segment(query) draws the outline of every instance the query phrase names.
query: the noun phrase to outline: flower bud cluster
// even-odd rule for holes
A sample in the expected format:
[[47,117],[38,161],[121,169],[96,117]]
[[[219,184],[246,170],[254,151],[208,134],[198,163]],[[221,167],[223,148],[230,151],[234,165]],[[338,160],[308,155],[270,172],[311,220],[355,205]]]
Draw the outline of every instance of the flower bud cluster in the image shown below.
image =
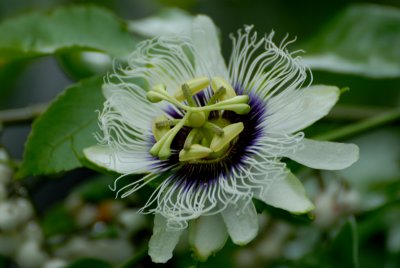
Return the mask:
[[48,254],[43,250],[43,233],[37,222],[33,219],[34,211],[32,204],[28,199],[10,194],[8,190],[12,185],[12,180],[13,171],[11,167],[7,164],[10,160],[5,150],[1,148],[0,151],[0,254],[4,256],[12,258],[17,263],[18,267],[25,268],[40,268],[38,267],[50,268],[65,267],[65,261],[54,259],[50,259]]

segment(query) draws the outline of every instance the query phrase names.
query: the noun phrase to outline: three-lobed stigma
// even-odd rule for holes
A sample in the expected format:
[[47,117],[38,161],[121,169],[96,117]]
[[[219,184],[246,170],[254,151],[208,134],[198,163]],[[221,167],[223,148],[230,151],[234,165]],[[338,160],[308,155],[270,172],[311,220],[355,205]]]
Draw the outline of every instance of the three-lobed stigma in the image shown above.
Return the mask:
[[[230,149],[237,139],[239,135],[243,130],[244,126],[242,122],[231,123],[221,115],[226,111],[232,111],[238,114],[247,114],[251,108],[248,104],[250,98],[246,95],[241,95],[237,96],[235,91],[231,85],[224,79],[220,77],[215,77],[211,79],[204,77],[200,77],[186,82],[171,96],[167,91],[165,85],[157,85],[147,93],[148,100],[152,102],[159,102],[163,100],[169,102],[183,112],[183,118],[168,118],[164,115],[154,119],[152,130],[156,142],[149,151],[152,155],[161,159],[168,159],[171,155],[171,144],[175,137],[183,127],[189,127],[190,129],[183,146],[179,153],[179,161],[184,162],[195,162],[214,161],[224,156]],[[199,106],[195,99],[195,95],[210,87],[212,90],[212,94],[205,106]]]

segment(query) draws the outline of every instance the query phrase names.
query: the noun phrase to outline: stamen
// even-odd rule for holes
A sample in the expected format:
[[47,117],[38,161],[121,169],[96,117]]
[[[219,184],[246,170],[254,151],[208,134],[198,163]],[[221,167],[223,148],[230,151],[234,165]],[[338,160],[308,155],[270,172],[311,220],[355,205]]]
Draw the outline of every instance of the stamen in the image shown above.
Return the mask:
[[158,141],[154,144],[150,150],[150,152],[153,156],[157,156],[161,159],[168,159],[171,155],[171,144],[176,135],[183,126],[186,120],[187,120],[186,115],[178,124],[171,129]]
[[243,123],[241,122],[237,122],[239,123],[232,124],[227,126],[223,128],[224,134],[221,136],[214,136],[211,142],[210,149],[214,151],[214,152],[218,152],[224,148],[232,141],[243,131],[244,127]]
[[191,92],[190,91],[189,87],[186,83],[184,84],[183,84],[181,88],[182,88],[182,92],[189,105],[189,106],[194,107],[196,107],[196,104],[193,98],[193,96]]
[[232,98],[236,96],[235,90],[232,87],[226,80],[221,77],[214,77],[211,82],[211,86],[214,92],[216,92],[221,88],[225,88],[225,93],[219,98],[222,100],[224,100]]
[[[178,124],[181,120],[179,119],[168,119],[164,120],[155,122],[155,127],[160,128],[164,128],[170,126],[174,126]],[[165,115],[164,118],[166,118]]]
[[216,135],[221,136],[224,134],[224,130],[220,127],[219,126],[208,121],[208,122],[205,123],[203,127],[210,130],[216,134]]
[[166,124],[162,124],[163,122],[167,122],[169,121],[165,115],[160,115],[162,116],[158,116],[153,123],[152,127],[152,131],[154,138],[158,141],[170,130],[170,126],[172,125]]
[[[185,84],[187,85],[190,92],[192,96],[207,88],[210,82],[208,77],[199,77],[186,82]],[[184,101],[186,98],[183,91],[180,89],[175,92],[174,97],[176,99],[179,101]]]
[[181,150],[179,154],[179,160],[182,161],[191,161],[201,159],[206,157],[209,155],[213,152],[210,148],[198,144],[194,144],[188,149],[190,150]]
[[184,149],[187,150],[194,144],[199,142],[199,138],[200,130],[199,128],[193,128],[189,133],[187,137],[186,138],[184,145]]

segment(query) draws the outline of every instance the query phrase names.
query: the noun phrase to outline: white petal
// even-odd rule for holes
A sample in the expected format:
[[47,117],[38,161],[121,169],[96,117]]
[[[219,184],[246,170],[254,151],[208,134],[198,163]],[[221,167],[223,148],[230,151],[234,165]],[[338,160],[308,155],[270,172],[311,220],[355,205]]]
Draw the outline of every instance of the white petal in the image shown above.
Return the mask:
[[192,39],[196,50],[200,57],[200,62],[196,60],[196,67],[197,75],[221,76],[225,78],[228,78],[226,65],[222,56],[216,27],[210,18],[206,16],[200,15],[195,18],[192,27]]
[[85,148],[83,152],[86,158],[98,166],[121,174],[144,173],[148,172],[150,170],[150,166],[152,162],[148,160],[148,154],[144,155],[143,153],[138,152],[134,152],[130,153],[121,151],[117,151],[105,146],[97,145],[91,147]]
[[274,180],[270,186],[262,193],[259,192],[255,194],[256,198],[261,200],[267,204],[275,207],[283,209],[295,214],[306,213],[314,209],[314,206],[308,198],[302,183],[298,180],[296,176],[291,173],[287,173],[289,174],[284,178]]
[[337,101],[339,96],[339,88],[332,86],[316,85],[308,88],[298,90],[289,94],[280,94],[270,99],[267,106],[269,124],[268,129],[271,131],[282,131],[288,133],[293,133],[303,129],[323,117],[326,116]]
[[179,238],[183,230],[171,230],[167,229],[167,222],[166,218],[159,214],[155,214],[154,225],[153,230],[153,234],[149,242],[149,249],[148,253],[154,263],[164,263],[168,261],[168,260],[172,258],[172,253],[179,240]]
[[244,245],[250,242],[257,235],[258,229],[258,219],[256,210],[253,203],[250,201],[243,200],[239,200],[236,204],[229,204],[226,209],[222,211],[222,215],[224,220],[227,227],[228,232],[231,238],[234,243],[240,245]]
[[192,16],[188,13],[182,10],[174,8],[170,8],[164,10],[160,13],[155,16],[149,17],[142,19],[134,21],[129,22],[128,26],[130,30],[147,37],[152,37],[164,35],[169,35],[178,34],[180,35],[189,33],[191,29]]
[[350,166],[358,160],[359,156],[359,149],[357,145],[324,141],[318,141],[307,139],[303,139],[300,144],[304,146],[304,147],[297,150],[293,153],[288,152],[285,156],[297,162],[312,168],[318,169],[333,170],[338,170],[346,168]]
[[206,260],[211,254],[216,252],[221,249],[224,245],[228,237],[223,221],[220,215],[216,214],[211,216],[203,216],[194,221],[190,228],[189,238],[191,246],[193,247],[197,257],[202,260]]

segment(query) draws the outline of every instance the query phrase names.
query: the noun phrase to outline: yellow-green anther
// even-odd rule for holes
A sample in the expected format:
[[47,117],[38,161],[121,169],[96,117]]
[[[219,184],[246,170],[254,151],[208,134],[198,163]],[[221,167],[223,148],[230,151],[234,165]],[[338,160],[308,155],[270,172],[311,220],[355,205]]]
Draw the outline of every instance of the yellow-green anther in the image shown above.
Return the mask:
[[[184,83],[187,85],[190,92],[192,96],[198,93],[206,88],[209,84],[210,83],[209,78],[205,77],[200,77],[188,81]],[[183,92],[182,89],[178,89],[175,93],[174,96],[177,100],[182,101],[186,100]]]
[[204,107],[205,111],[218,110],[228,110],[233,111],[239,114],[246,114],[250,111],[251,107],[247,104],[250,98],[246,95],[241,95],[239,96],[233,97],[233,98],[222,101],[215,104]]
[[244,126],[242,122],[237,122],[239,123],[232,124],[227,126],[223,128],[224,132],[223,136],[219,136],[215,135],[212,140],[209,148],[215,152],[218,152],[222,150],[242,132],[244,128]]
[[207,157],[210,153],[214,152],[209,148],[198,144],[194,144],[187,150],[184,149],[180,151],[179,156],[179,160],[182,161],[187,161],[198,160]]
[[167,119],[166,116],[164,120],[156,121],[155,126],[158,128],[163,128],[168,126],[171,127],[169,126],[174,126],[178,124],[181,120],[179,119]]
[[193,96],[190,90],[188,85],[186,83],[182,85],[181,89],[185,99],[186,99],[189,105],[189,106],[194,107],[196,107],[196,104],[193,98]]
[[207,105],[211,105],[216,103],[217,101],[217,100],[221,99],[222,95],[225,94],[226,90],[224,87],[222,87],[218,89],[210,99],[207,104]]
[[220,136],[224,134],[224,132],[223,128],[219,127],[219,126],[208,121],[204,124],[204,126],[203,127],[210,130],[214,133]]
[[236,96],[236,93],[232,86],[230,85],[231,84],[221,77],[213,77],[211,82],[211,86],[214,92],[216,92],[221,88],[225,88],[225,93],[219,98],[222,100],[224,100],[232,98]]
[[247,95],[240,95],[220,102],[216,104],[215,105],[215,106],[231,104],[247,104],[249,101],[249,96]]
[[247,114],[251,109],[251,107],[247,104],[233,104],[231,105],[221,106],[221,109],[226,110],[232,111],[238,114]]
[[168,118],[164,115],[160,116],[158,116],[153,123],[152,128],[152,132],[154,137],[156,141],[159,141],[170,129],[170,125],[168,124],[164,124],[164,122],[169,122]]
[[207,117],[205,113],[201,111],[197,112],[190,112],[189,117],[188,115],[187,125],[195,128],[203,126],[207,119]]
[[153,156],[157,156],[161,159],[165,159],[169,158],[171,154],[171,150],[170,147],[172,142],[176,135],[183,126],[187,118],[183,118],[180,122],[166,133],[166,134],[162,136],[160,140],[155,143],[150,150],[150,152]]
[[188,150],[192,145],[199,142],[200,135],[199,135],[201,131],[200,130],[199,128],[193,128],[189,133],[186,138],[184,145],[184,149]]

